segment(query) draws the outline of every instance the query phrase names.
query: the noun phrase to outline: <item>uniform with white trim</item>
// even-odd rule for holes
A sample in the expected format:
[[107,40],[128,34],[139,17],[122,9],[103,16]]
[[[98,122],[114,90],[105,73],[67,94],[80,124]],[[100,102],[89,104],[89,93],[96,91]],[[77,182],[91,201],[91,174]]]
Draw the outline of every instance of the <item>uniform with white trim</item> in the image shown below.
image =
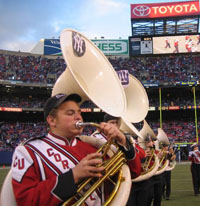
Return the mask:
[[189,152],[189,157],[188,157],[191,162],[191,170],[193,183],[194,195],[196,196],[200,194],[200,152],[198,148],[198,144],[194,143],[191,147],[192,149],[193,150]]
[[[78,121],[82,121],[82,117],[79,113],[79,108],[77,104],[82,99],[77,95],[68,95],[60,94],[50,98],[47,102],[44,109],[44,115],[50,125],[50,132],[44,137],[32,139],[17,147],[14,153],[11,171],[12,171],[12,181],[14,193],[16,199],[17,205],[39,206],[54,205],[60,205],[76,193],[77,187],[75,168],[79,171],[78,176],[83,171],[79,169],[84,166],[81,162],[90,154],[95,153],[97,149],[91,145],[80,140],[77,135],[68,139],[57,133],[60,131],[69,132],[69,134],[73,134],[81,132],[73,124]],[[126,141],[126,148],[120,145],[119,144],[120,149],[124,152],[127,159],[129,159],[128,164],[132,173],[135,174],[136,172],[133,165],[135,153],[135,151],[128,139]],[[102,205],[102,194],[100,190],[95,190],[85,202],[87,206],[98,206]],[[91,161],[99,161],[98,158],[92,160],[88,159],[84,163],[88,164],[85,170],[89,167],[95,169],[94,174],[98,173],[99,168],[91,164]],[[70,119],[73,123],[66,121],[62,121]],[[57,112],[57,114],[52,114]],[[66,128],[71,128],[67,130]]]

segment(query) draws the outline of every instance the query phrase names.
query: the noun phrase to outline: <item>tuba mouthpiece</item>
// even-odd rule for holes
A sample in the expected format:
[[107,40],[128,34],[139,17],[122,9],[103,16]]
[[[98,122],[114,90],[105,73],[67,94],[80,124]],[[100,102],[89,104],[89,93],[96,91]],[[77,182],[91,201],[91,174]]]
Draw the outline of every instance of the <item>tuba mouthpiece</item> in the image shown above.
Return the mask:
[[80,121],[77,121],[75,124],[75,125],[77,129],[81,129],[84,125],[83,126],[84,123]]

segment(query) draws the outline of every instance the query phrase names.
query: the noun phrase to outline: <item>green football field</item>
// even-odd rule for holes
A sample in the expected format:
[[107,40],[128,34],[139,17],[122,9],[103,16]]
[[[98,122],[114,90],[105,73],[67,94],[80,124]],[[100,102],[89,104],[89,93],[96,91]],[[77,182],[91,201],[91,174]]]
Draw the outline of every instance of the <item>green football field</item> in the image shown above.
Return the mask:
[[[175,168],[176,169],[172,170],[172,177],[171,182],[172,186],[171,189],[172,190],[170,199],[169,201],[163,200],[162,202],[162,206],[199,206],[200,204],[200,195],[198,196],[194,196],[192,184],[192,179],[190,169],[190,163],[183,163],[179,164],[177,163]],[[9,169],[0,169],[0,186],[1,188],[4,179]]]

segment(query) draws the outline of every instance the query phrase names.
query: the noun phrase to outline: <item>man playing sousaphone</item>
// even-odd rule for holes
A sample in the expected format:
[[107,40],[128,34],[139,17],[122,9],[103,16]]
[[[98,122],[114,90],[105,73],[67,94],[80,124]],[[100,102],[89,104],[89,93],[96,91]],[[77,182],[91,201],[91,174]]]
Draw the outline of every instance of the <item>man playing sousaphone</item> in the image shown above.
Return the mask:
[[[141,158],[142,160],[145,156],[145,153],[143,151],[139,150],[139,146],[134,144],[135,148],[135,155],[133,159],[134,159],[134,164],[131,166],[133,167],[135,171],[133,175],[132,173],[132,178],[135,178],[139,176],[141,171]],[[120,127],[121,122],[121,118],[112,116],[108,114],[105,114],[104,117],[103,121],[109,124],[114,126],[119,129]],[[96,131],[91,135],[97,138],[103,139],[106,143],[107,139],[104,134],[98,131]],[[127,138],[130,139],[131,142],[134,141],[130,134],[122,131]]]
[[[128,206],[146,206],[147,202],[148,195],[149,189],[149,178],[139,181],[136,181],[136,183],[133,179],[132,187],[129,199],[127,205]],[[144,164],[147,159],[152,157],[152,153],[153,145],[149,138],[149,134],[147,138],[145,138],[145,145],[143,148],[140,146],[138,141],[138,137],[135,138],[137,147],[138,155],[142,155],[141,157],[141,161],[143,169],[144,169],[145,165]],[[151,162],[150,163],[151,165],[146,166],[149,167],[150,167],[155,163]],[[141,172],[144,172],[144,170],[141,170]],[[141,176],[137,177],[140,178],[140,177]]]
[[[149,191],[148,195],[147,206],[151,206],[152,202],[153,204],[153,206],[161,206],[162,196],[162,174],[160,173],[156,173],[159,171],[157,171],[154,176],[153,175],[150,179],[149,186]],[[155,152],[157,155],[160,162],[162,161],[163,162],[165,158],[165,154],[163,150],[158,150],[158,148],[156,148],[155,143],[154,141],[158,141],[158,136],[159,136],[158,134],[156,139],[149,137],[149,142],[148,144],[149,146],[154,148]],[[148,152],[147,150],[147,155],[149,155]]]
[[[120,183],[116,184],[120,189],[122,185],[128,186],[119,192],[123,194],[122,197],[117,199],[118,203],[122,200],[127,192],[127,200],[131,184],[130,171],[132,176],[138,176],[141,171],[136,169],[135,162],[136,155],[135,149],[129,139],[116,127],[110,124],[103,122],[98,125],[96,125],[101,133],[105,134],[108,144],[103,145],[103,151],[83,141],[79,138],[83,130],[83,125],[80,106],[81,102],[86,100],[90,100],[101,109],[111,115],[121,116],[126,110],[127,103],[123,88],[114,69],[100,50],[88,39],[83,35],[76,31],[71,29],[65,29],[60,36],[60,40],[62,52],[68,68],[60,75],[53,88],[51,97],[49,98],[44,106],[44,118],[49,128],[49,132],[43,137],[34,138],[17,147],[14,153],[11,171],[12,181],[12,187],[17,205],[39,206],[50,205],[72,205],[77,197],[73,198],[78,192],[78,196],[82,198],[82,192],[88,192],[89,185],[81,184],[91,180],[98,182],[99,187],[94,186],[94,190],[90,191],[89,195],[85,195],[82,200],[89,206],[100,206],[103,204],[105,195],[101,187],[105,179],[109,179],[109,175],[116,174],[118,171]],[[109,161],[103,162],[103,155],[113,143],[113,141],[118,149],[116,153],[110,158],[113,162]],[[72,202],[68,203],[65,202],[73,197]],[[79,187],[83,188],[79,194]],[[121,161],[117,161],[119,156]],[[124,184],[129,180],[128,184]],[[4,192],[4,196],[8,195]]]
[[[44,109],[44,117],[49,126],[49,133],[44,137],[30,139],[24,144],[17,147],[14,154],[12,167],[13,187],[16,200],[18,205],[59,205],[76,193],[77,189],[77,184],[81,182],[84,178],[89,177],[101,178],[104,172],[104,167],[102,166],[96,167],[102,163],[101,154],[96,152],[96,148],[89,144],[81,141],[77,137],[82,133],[82,128],[76,126],[77,122],[82,122],[81,110],[78,104],[81,100],[80,96],[76,94],[67,95],[63,94],[57,94],[47,100]],[[135,150],[132,145],[122,132],[116,127],[110,124],[104,122],[99,125],[99,131],[105,135],[107,140],[115,140],[125,155],[133,175],[139,175],[135,168]],[[103,204],[101,199],[102,195],[100,190],[93,192],[91,196],[86,200],[87,205],[92,206],[100,206]]]
[[[171,144],[170,145],[166,144],[163,144],[163,150],[166,154],[167,152],[167,157],[166,157],[169,161],[169,165],[165,171],[164,171],[162,176],[163,178],[163,197],[167,200],[169,200],[171,191],[171,174],[172,166],[174,167],[176,156],[174,152],[173,148]],[[171,165],[172,164],[174,165]]]
[[[131,190],[128,201],[126,205],[127,206],[144,206],[146,205],[146,201],[145,194],[147,198],[147,190],[148,190],[146,182],[148,182],[148,180],[144,180],[146,181],[137,182],[137,183],[134,182],[133,181]],[[130,133],[132,132],[123,131],[127,137],[131,138],[131,140],[135,147],[135,152],[134,163],[133,167],[136,169],[137,173],[138,174],[132,175],[132,177],[133,179],[138,177],[141,171],[142,171],[141,164],[143,160],[146,157],[145,152],[139,145],[137,141],[134,139],[137,139],[135,136],[133,140],[133,136]],[[122,121],[120,118],[111,116],[112,115],[105,114],[104,117],[104,122],[106,122],[109,124],[115,125],[118,128],[122,128],[119,126],[122,126]],[[106,142],[105,136],[101,133],[98,131],[96,131],[93,135],[97,138],[101,138],[105,140]],[[124,126],[123,129],[125,129]]]

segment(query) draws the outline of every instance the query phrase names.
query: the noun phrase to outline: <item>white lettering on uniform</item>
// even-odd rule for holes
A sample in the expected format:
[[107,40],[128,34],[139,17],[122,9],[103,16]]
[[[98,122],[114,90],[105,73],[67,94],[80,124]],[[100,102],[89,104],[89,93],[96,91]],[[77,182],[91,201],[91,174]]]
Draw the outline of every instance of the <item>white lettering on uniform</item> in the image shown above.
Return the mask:
[[63,160],[60,154],[60,153],[57,152],[57,153],[53,151],[53,148],[49,148],[46,150],[49,157],[53,157],[56,162],[61,162],[63,169],[69,169],[69,165],[67,160]]
[[16,181],[21,182],[22,179],[24,175],[28,169],[33,163],[33,161],[30,155],[24,146],[18,146],[15,151],[13,156],[12,171],[12,176]]

